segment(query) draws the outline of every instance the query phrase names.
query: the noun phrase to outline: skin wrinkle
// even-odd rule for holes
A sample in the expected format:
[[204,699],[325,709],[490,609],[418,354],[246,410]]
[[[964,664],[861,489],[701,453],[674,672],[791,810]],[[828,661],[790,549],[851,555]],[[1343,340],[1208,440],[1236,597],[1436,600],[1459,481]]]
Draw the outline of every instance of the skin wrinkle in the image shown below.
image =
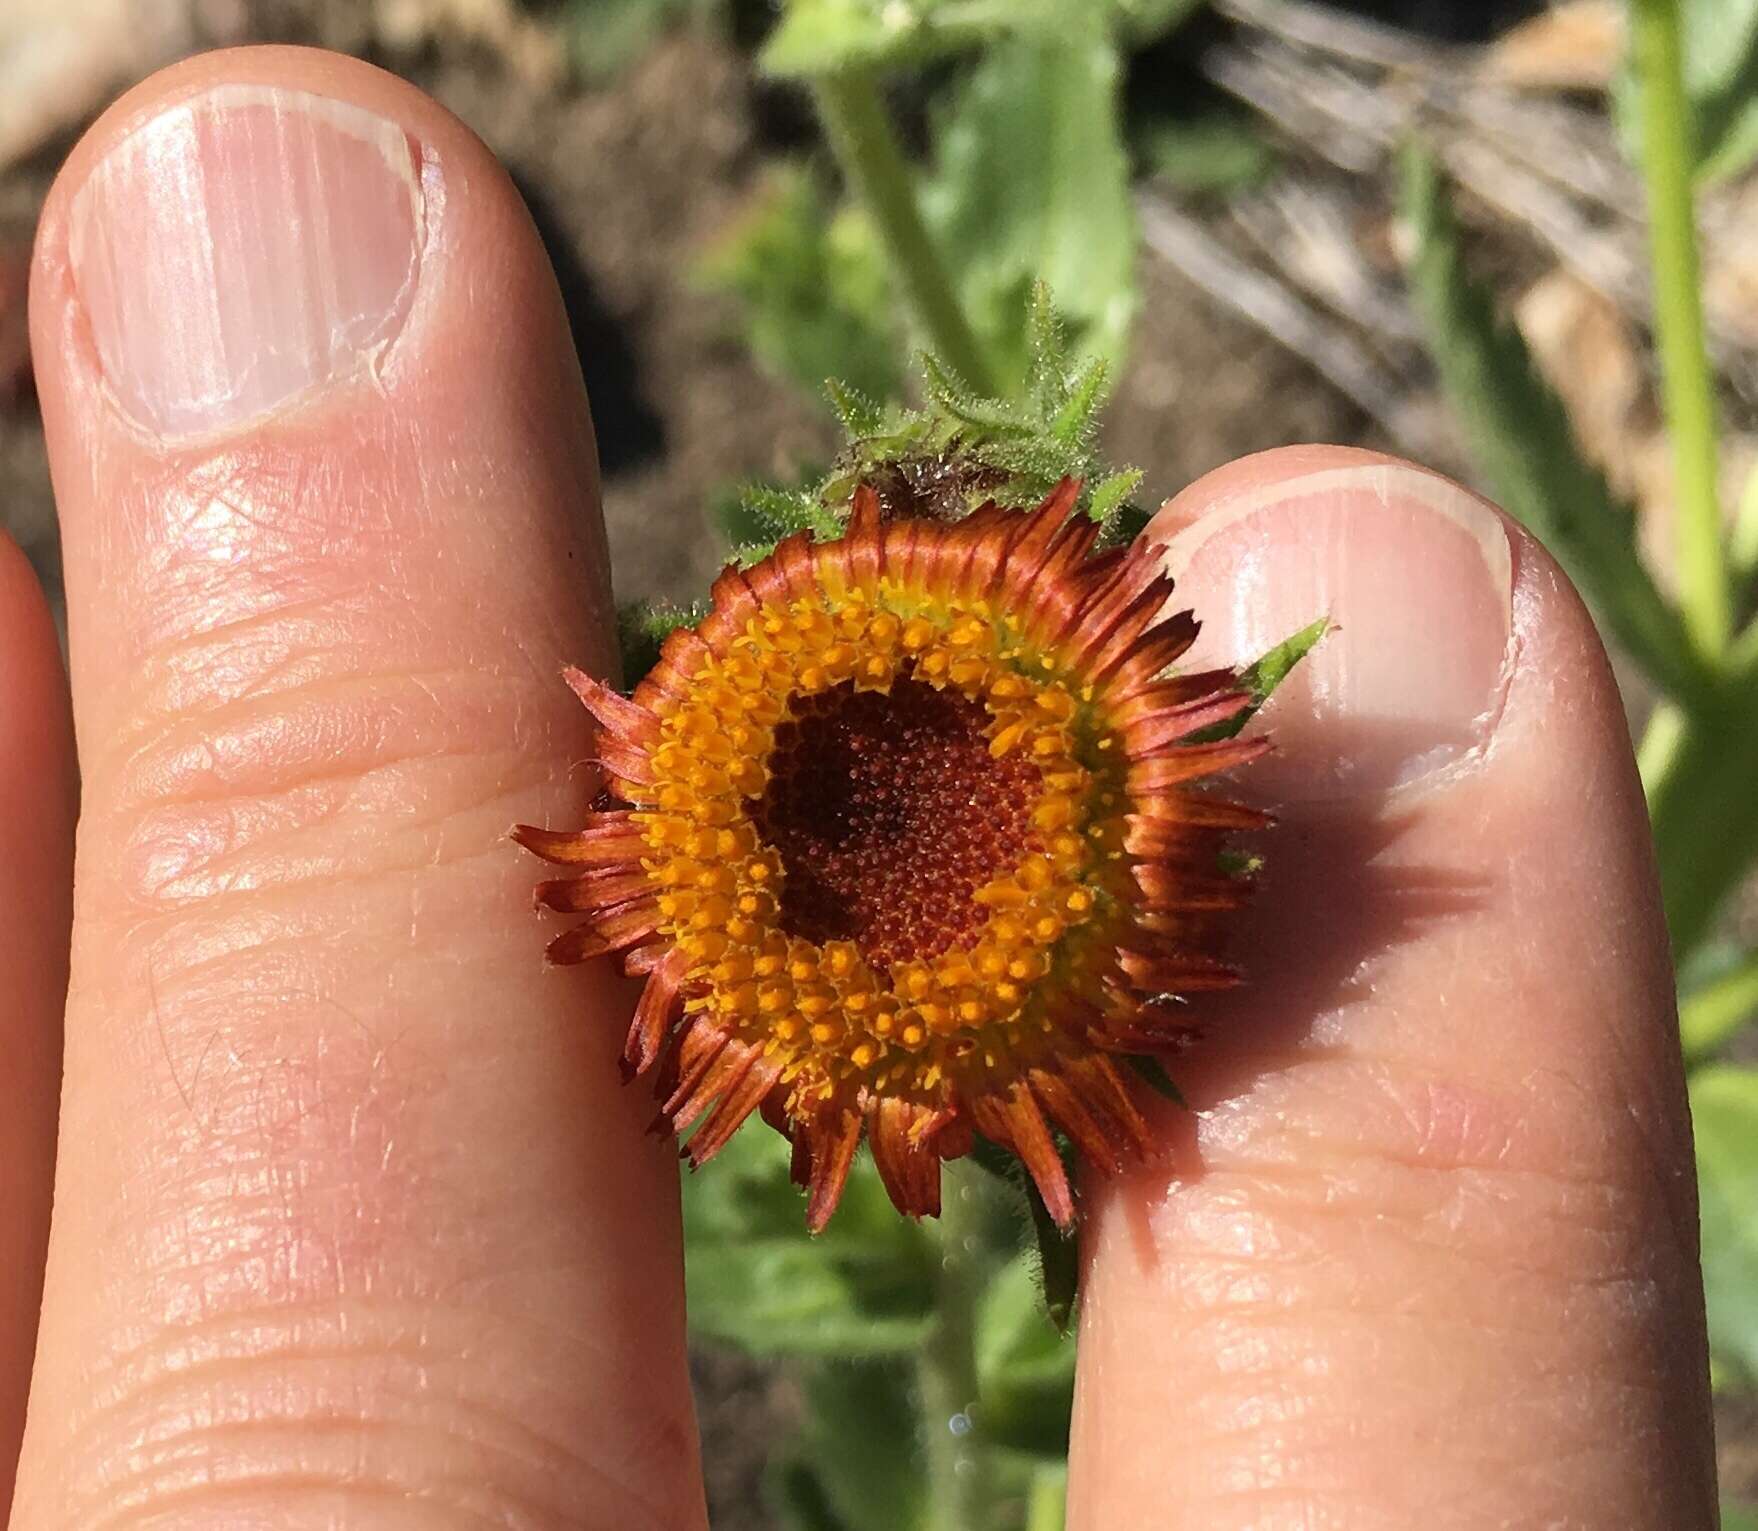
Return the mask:
[[[267,1428],[332,1427],[347,1430],[349,1420],[364,1419],[370,1427],[425,1429],[414,1414],[400,1420],[374,1418],[388,1404],[433,1402],[445,1427],[447,1406],[461,1404],[465,1418],[483,1426],[464,1440],[510,1454],[521,1441],[532,1477],[566,1481],[611,1475],[565,1436],[538,1431],[512,1402],[478,1399],[438,1385],[426,1375],[431,1366],[470,1364],[468,1359],[438,1352],[427,1334],[436,1310],[426,1304],[419,1308],[356,1308],[351,1322],[338,1314],[313,1312],[308,1321],[351,1344],[313,1343],[300,1333],[306,1317],[275,1308],[163,1330],[113,1365],[100,1384],[102,1401],[82,1432],[101,1463],[106,1439],[123,1438],[135,1444],[125,1456],[130,1475],[140,1476],[144,1446],[184,1432],[198,1442],[215,1427],[237,1428],[255,1421]],[[308,1365],[325,1385],[287,1418],[263,1418],[263,1378]],[[498,1335],[483,1342],[497,1355],[556,1345],[588,1349],[591,1336],[563,1334],[546,1325],[533,1330],[501,1315],[490,1316]],[[681,1422],[654,1421],[654,1459],[662,1461]],[[337,1381],[328,1362],[360,1362],[358,1387]],[[280,1404],[301,1405],[305,1390],[266,1395]],[[509,1362],[500,1375],[516,1384],[521,1367]],[[419,1379],[413,1392],[395,1385],[398,1375]],[[231,1378],[238,1384],[228,1396],[218,1386]],[[163,1508],[164,1500],[154,1495],[153,1508]]]

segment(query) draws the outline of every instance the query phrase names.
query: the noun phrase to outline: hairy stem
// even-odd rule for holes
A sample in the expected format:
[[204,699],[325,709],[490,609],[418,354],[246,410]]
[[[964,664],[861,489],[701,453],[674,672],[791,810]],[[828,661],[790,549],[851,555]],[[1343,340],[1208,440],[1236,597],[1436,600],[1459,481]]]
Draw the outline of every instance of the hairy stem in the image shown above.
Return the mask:
[[872,220],[882,242],[889,264],[932,348],[968,387],[992,393],[995,385],[985,353],[960,304],[949,273],[923,222],[908,166],[881,101],[878,82],[868,69],[848,68],[819,78],[815,84],[816,104],[828,138],[850,188]]
[[1717,423],[1713,379],[1705,344],[1692,183],[1691,115],[1684,89],[1678,0],[1635,0],[1631,10],[1631,50],[1641,87],[1642,162],[1647,189],[1653,271],[1656,339],[1662,367],[1664,399],[1674,458],[1682,616],[1700,652],[1711,660],[1719,656],[1727,643],[1731,623],[1729,586],[1719,508]]
[[972,1166],[951,1162],[945,1164],[941,1223],[942,1255],[936,1287],[936,1325],[919,1358],[918,1369],[929,1469],[929,1531],[980,1531],[989,1523],[992,1493],[986,1470],[987,1445],[978,1408],[975,1338],[976,1307],[985,1285],[985,1259],[976,1235],[982,1208],[982,1189]]

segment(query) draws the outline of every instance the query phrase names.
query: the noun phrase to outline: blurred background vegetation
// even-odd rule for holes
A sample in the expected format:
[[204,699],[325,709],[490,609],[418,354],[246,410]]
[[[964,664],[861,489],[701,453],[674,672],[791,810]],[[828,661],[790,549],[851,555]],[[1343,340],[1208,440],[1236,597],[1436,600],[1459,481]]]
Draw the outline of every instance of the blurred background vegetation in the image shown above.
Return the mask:
[[[0,517],[57,589],[56,537],[24,329],[24,276],[36,210],[66,147],[116,90],[184,52],[253,40],[314,43],[361,55],[417,82],[475,127],[515,173],[555,261],[593,401],[619,595],[690,599],[720,564],[727,510],[742,482],[800,482],[823,468],[837,435],[821,384],[832,374],[881,399],[906,390],[912,348],[931,341],[974,387],[1007,398],[1029,364],[1024,300],[1035,278],[1049,282],[1078,349],[1112,368],[1103,450],[1145,470],[1146,504],[1242,452],[1323,439],[1398,450],[1483,487],[1541,532],[1593,602],[1617,657],[1657,828],[1696,1108],[1722,1469],[1731,1527],[1758,1501],[1758,915],[1749,867],[1758,846],[1758,475],[1758,0],[1412,0],[1321,6],[1294,0],[101,0],[8,0],[0,14]],[[1074,1347],[1045,1322],[1037,1255],[1018,1246],[1006,1200],[974,1172],[949,1179],[955,1233],[900,1222],[862,1175],[824,1238],[806,1241],[777,1140],[747,1132],[688,1194],[689,1279],[711,1504],[721,1531],[783,1524],[812,1531],[1057,1527]]]

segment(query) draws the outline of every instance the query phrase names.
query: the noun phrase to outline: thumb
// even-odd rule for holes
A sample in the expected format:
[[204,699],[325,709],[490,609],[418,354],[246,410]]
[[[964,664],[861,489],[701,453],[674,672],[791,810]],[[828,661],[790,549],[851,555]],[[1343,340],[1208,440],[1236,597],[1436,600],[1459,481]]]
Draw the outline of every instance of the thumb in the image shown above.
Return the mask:
[[1372,454],[1309,447],[1234,463],[1188,491],[1157,520],[1182,596],[1206,622],[1201,660],[1240,661],[1326,611],[1340,626],[1262,715],[1281,748],[1251,784],[1278,816],[1242,954],[1252,982],[1210,1011],[1209,1040],[1177,1070],[1193,1112],[1168,1118],[1169,1163],[1100,1190],[1085,1300],[1070,1499],[1072,1529],[1619,1525],[1636,1531],[1714,1525],[1714,1475],[1690,1134],[1648,830],[1619,699],[1591,622],[1554,564],[1525,534],[1446,479]]

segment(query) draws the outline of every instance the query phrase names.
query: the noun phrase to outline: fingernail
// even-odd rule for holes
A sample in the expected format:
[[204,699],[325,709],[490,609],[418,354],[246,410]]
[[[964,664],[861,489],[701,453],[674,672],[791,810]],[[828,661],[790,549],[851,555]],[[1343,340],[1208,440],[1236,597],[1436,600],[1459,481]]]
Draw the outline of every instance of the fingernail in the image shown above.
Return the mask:
[[1276,801],[1316,801],[1380,792],[1422,779],[1482,746],[1494,724],[1506,686],[1512,619],[1512,559],[1506,532],[1490,508],[1443,478],[1396,464],[1369,463],[1335,467],[1241,488],[1174,534],[1166,550],[1182,604],[1193,605],[1204,627],[1188,663],[1242,665],[1322,615],[1337,624],[1263,708],[1252,729],[1270,734],[1278,749],[1249,772],[1251,792]]
[[401,328],[417,282],[423,207],[411,142],[401,126],[349,103],[273,86],[221,85],[162,112],[114,146],[75,193],[69,212],[69,252],[75,289],[87,316],[104,378],[117,405],[138,424],[166,439],[231,430],[364,370]]

